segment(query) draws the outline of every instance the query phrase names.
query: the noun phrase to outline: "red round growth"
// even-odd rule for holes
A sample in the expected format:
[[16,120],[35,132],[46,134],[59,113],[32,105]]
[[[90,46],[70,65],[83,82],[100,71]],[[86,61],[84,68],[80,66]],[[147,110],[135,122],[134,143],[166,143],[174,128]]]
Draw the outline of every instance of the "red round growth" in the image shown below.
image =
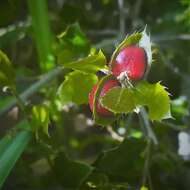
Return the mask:
[[142,79],[145,73],[147,66],[147,58],[145,50],[143,48],[136,46],[130,46],[121,50],[119,54],[117,56],[115,62],[114,61],[112,66],[111,64],[112,70],[112,72],[114,76],[118,77],[122,72],[126,72],[127,75],[130,80],[138,80]]

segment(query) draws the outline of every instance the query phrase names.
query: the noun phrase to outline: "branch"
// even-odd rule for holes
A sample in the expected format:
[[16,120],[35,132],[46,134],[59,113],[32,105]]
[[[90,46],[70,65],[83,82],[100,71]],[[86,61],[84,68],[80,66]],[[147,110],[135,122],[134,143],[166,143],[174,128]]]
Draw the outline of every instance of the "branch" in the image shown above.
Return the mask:
[[118,0],[119,15],[119,24],[120,36],[119,37],[120,39],[124,38],[125,34],[125,13],[124,0]]
[[145,131],[148,138],[152,140],[152,142],[156,145],[158,145],[158,141],[156,136],[153,130],[152,131],[152,127],[149,121],[146,110],[143,108],[141,108],[140,111],[139,115],[143,122]]
[[106,126],[107,130],[110,134],[112,138],[120,142],[122,142],[124,139],[125,138],[121,136],[114,131],[111,126],[107,126],[107,128]]
[[[47,84],[61,73],[62,69],[61,67],[58,67],[48,73],[42,76],[40,80],[35,83],[31,86],[25,91],[21,94],[19,95],[19,99],[23,100],[22,101],[22,102],[26,102],[28,98],[34,94],[34,93]],[[16,98],[13,98],[7,105],[0,110],[0,116],[6,113],[13,107],[17,104],[17,102]]]
[[149,170],[150,162],[149,164],[150,160],[150,155],[151,147],[151,143],[150,138],[147,143],[147,146],[145,152],[145,163],[143,172],[142,181],[142,185],[145,186],[146,184],[147,178],[151,177],[150,176]]

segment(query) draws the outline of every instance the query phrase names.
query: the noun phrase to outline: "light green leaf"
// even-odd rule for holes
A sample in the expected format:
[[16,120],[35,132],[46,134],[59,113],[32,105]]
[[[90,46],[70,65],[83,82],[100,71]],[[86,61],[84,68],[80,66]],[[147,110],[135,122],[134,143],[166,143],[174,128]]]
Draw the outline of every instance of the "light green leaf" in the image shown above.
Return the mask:
[[41,129],[42,129],[44,133],[48,136],[49,136],[48,130],[49,118],[49,110],[47,106],[43,105],[35,105],[37,106],[33,106],[32,111],[32,125],[33,129],[36,134],[37,139],[38,137],[38,130]]
[[137,106],[147,106],[148,108],[149,114],[149,118],[152,120],[160,120],[168,118],[171,118],[170,109],[170,102],[169,93],[164,89],[166,88],[159,83],[161,82],[159,82],[155,84],[151,84],[145,81],[144,81],[140,83],[136,86],[135,97]]
[[132,90],[128,88],[116,87],[108,91],[105,96],[102,97],[101,102],[105,108],[106,107],[109,110],[115,113],[127,113],[131,112],[135,109],[135,105],[134,94]]
[[[30,131],[20,131],[15,137],[7,136],[3,138],[0,142],[0,189],[10,172],[14,166],[16,162],[23,152],[32,136]],[[23,125],[23,122],[19,123],[17,126],[18,128],[20,124]],[[29,125],[25,122],[24,120],[25,125]]]
[[107,69],[106,63],[106,59],[104,55],[101,50],[96,54],[90,55],[88,57],[81,59],[80,59],[77,61],[75,61],[67,63],[64,64],[64,68],[70,68],[70,69],[83,71],[89,73],[95,73],[101,69]]
[[58,90],[58,95],[61,101],[62,105],[72,102],[78,104],[78,105],[83,104],[88,102],[88,95],[92,88],[94,84],[96,84],[98,80],[97,76],[94,74],[85,73],[80,71],[73,71],[67,75],[64,81],[60,86]]
[[102,105],[108,109],[109,110],[115,113],[128,113],[134,111],[135,108],[142,106],[147,106],[149,111],[149,118],[152,120],[160,120],[164,119],[171,118],[170,109],[170,102],[169,93],[164,89],[166,88],[159,83],[159,82],[155,84],[151,84],[145,81],[140,83],[133,89],[127,88],[116,87],[108,91],[105,96],[102,97],[101,101]]
[[10,88],[15,88],[15,75],[14,70],[11,63],[9,59],[6,55],[7,54],[3,53],[0,49],[0,85],[5,86],[12,87]]
[[144,186],[143,186],[139,189],[142,190],[148,190],[148,188]]

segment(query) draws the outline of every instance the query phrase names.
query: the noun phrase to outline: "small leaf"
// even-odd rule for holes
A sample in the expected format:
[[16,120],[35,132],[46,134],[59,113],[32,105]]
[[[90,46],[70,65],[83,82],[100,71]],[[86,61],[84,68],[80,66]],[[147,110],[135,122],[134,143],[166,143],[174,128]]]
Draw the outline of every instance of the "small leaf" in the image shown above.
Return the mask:
[[143,186],[139,189],[142,190],[148,190],[148,188],[144,186]]
[[144,81],[140,83],[136,86],[135,97],[137,106],[141,106],[143,105],[148,107],[149,113],[149,118],[152,120],[159,120],[169,118],[171,118],[170,109],[170,102],[169,93],[164,89],[166,88],[159,83],[161,82],[159,82],[155,84],[151,84],[145,81]]
[[112,64],[116,58],[118,54],[123,48],[128,46],[137,44],[141,38],[142,36],[142,34],[140,33],[135,33],[129,36],[126,36],[126,37],[118,46],[113,53],[110,61],[110,66],[114,65]]
[[49,135],[48,131],[49,117],[49,111],[47,107],[43,105],[36,105],[38,106],[33,106],[32,111],[32,126],[34,127],[33,129],[36,134],[36,135],[38,139],[38,131],[41,127],[43,131],[48,137]]
[[143,32],[142,31],[142,36],[139,42],[139,46],[143,48],[144,48],[144,49],[146,53],[149,66],[151,65],[152,61],[152,57],[151,44],[150,37],[151,36],[147,35],[146,30],[146,26]]
[[104,97],[103,95],[101,102],[105,108],[106,107],[109,110],[115,113],[127,113],[132,112],[135,108],[134,94],[132,90],[128,88],[116,87],[108,91]]
[[77,23],[71,24],[73,25],[68,26],[66,30],[58,36],[59,43],[57,48],[57,52],[56,53],[58,57],[58,63],[61,64],[65,64],[65,63],[73,61],[81,57],[88,55],[90,48],[89,42],[87,38],[83,32],[82,31],[79,24]]
[[107,69],[106,64],[106,59],[104,55],[101,50],[96,54],[90,55],[88,57],[81,59],[77,60],[79,61],[68,62],[70,63],[65,63],[64,66],[65,68],[69,68],[74,70],[78,70],[89,73],[95,73],[101,69]]
[[3,53],[0,49],[0,85],[5,86],[12,87],[10,88],[15,88],[15,75],[14,70],[10,61],[8,58],[5,53]]
[[83,104],[88,102],[88,95],[92,88],[94,84],[96,84],[98,80],[97,76],[94,74],[85,73],[80,71],[73,71],[67,75],[64,81],[60,86],[58,90],[58,95],[61,101],[62,105],[64,105],[70,102],[72,102],[78,104],[78,105]]

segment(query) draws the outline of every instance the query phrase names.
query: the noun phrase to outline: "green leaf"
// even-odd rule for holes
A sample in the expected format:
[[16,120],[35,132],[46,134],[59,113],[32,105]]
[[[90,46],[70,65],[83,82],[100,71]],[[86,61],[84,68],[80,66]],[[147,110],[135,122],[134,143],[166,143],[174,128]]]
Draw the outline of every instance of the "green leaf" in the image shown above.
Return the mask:
[[163,86],[159,83],[153,84],[149,84],[149,83],[145,81],[140,83],[133,89],[117,87],[112,89],[108,91],[105,96],[102,97],[101,102],[105,108],[106,107],[109,110],[115,113],[127,113],[131,112],[137,107],[143,106],[147,106],[149,111],[149,118],[152,120],[159,120],[169,118],[171,118],[170,109],[170,102],[169,93],[166,91],[164,86]]
[[145,26],[145,28],[141,34],[142,34],[142,36],[140,40],[139,41],[139,46],[143,48],[144,48],[145,52],[146,52],[148,64],[151,65],[152,61],[152,57],[151,44],[150,37],[151,36],[147,35],[146,28]]
[[39,0],[41,1],[35,0],[28,0],[28,5],[32,19],[32,26],[34,33],[35,40],[38,52],[39,57],[40,67],[43,70],[41,71],[46,71],[52,69],[54,66],[54,58],[52,54],[52,37],[49,24],[48,15],[47,1],[45,0]]
[[107,151],[104,151],[98,158],[93,165],[96,169],[98,171],[105,174],[110,177],[116,182],[120,182],[123,180],[128,182],[129,183],[132,181],[138,181],[142,174],[142,172],[144,165],[144,157],[142,156],[142,152],[143,152],[146,145],[144,141],[140,139],[136,139],[132,138],[129,140],[130,139],[125,139],[119,146]]
[[108,109],[109,110],[115,113],[127,113],[131,112],[135,109],[135,105],[134,94],[132,90],[128,88],[116,87],[108,91],[105,96],[102,97],[101,101],[102,105]]
[[164,89],[166,88],[159,83],[161,82],[159,82],[155,84],[151,84],[145,81],[143,81],[136,86],[135,97],[136,105],[139,106],[147,106],[148,108],[149,114],[149,118],[152,120],[160,120],[168,118],[171,118],[170,109],[170,102],[169,93]]
[[67,75],[64,81],[60,86],[58,90],[58,95],[61,101],[62,105],[72,102],[78,104],[78,105],[83,104],[88,102],[88,95],[92,88],[94,84],[96,84],[98,80],[97,76],[94,74],[85,73],[80,71],[73,71]]
[[144,186],[143,186],[139,189],[142,190],[148,190],[148,188]]
[[82,31],[78,23],[76,23],[71,25],[65,30],[65,31],[58,36],[59,43],[56,49],[56,53],[58,58],[58,63],[61,64],[65,64],[65,63],[73,61],[77,59],[88,55],[90,48],[89,42],[87,38],[83,32]]
[[101,50],[96,54],[90,55],[88,57],[81,59],[80,59],[77,61],[75,61],[67,63],[64,64],[64,68],[69,68],[71,69],[83,71],[89,73],[95,73],[101,69],[107,69],[106,63],[106,59],[104,55]]
[[38,133],[39,129],[43,129],[42,130],[48,137],[49,135],[48,131],[49,117],[49,110],[47,106],[43,105],[36,105],[38,106],[33,106],[32,111],[32,125],[33,129],[36,134],[37,139],[38,137]]
[[[21,131],[13,138],[12,138],[8,136],[4,137],[0,142],[0,189],[10,172],[14,166],[16,162],[23,152],[32,136],[30,131]],[[23,122],[22,122],[18,124],[18,128],[21,123],[23,126]],[[27,123],[24,124],[28,125]]]
[[142,36],[142,34],[137,32],[138,33],[135,33],[129,36],[126,36],[126,37],[118,46],[113,53],[111,57],[110,64],[111,67],[112,65],[112,64],[116,58],[118,54],[123,48],[128,46],[137,44],[141,38]]
[[12,139],[10,135],[6,135],[5,137],[1,139],[0,144],[0,154],[1,156],[6,149],[11,140]]
[[93,114],[95,122],[96,123],[100,125],[104,126],[108,125],[112,123],[116,120],[118,115],[117,115],[113,113],[113,116],[103,117],[97,113],[96,108],[97,102],[98,104],[100,94],[102,89],[104,85],[108,80],[114,79],[116,78],[112,75],[108,75],[104,77],[99,81],[98,86],[96,91],[94,100],[93,105],[94,110],[93,108]]
[[10,88],[15,88],[15,74],[14,70],[10,61],[6,55],[7,54],[3,53],[0,49],[0,85],[5,86],[12,87]]
[[30,25],[28,21],[20,21],[20,22],[13,24],[3,28],[1,28],[0,39],[0,48],[4,48],[20,39],[24,38],[26,33],[27,33],[30,28]]
[[89,176],[92,171],[93,168],[90,166],[86,164],[76,161],[71,160],[63,153],[59,153],[59,155],[55,158],[53,168],[56,175],[64,188],[69,189],[78,189],[79,187],[85,179]]

